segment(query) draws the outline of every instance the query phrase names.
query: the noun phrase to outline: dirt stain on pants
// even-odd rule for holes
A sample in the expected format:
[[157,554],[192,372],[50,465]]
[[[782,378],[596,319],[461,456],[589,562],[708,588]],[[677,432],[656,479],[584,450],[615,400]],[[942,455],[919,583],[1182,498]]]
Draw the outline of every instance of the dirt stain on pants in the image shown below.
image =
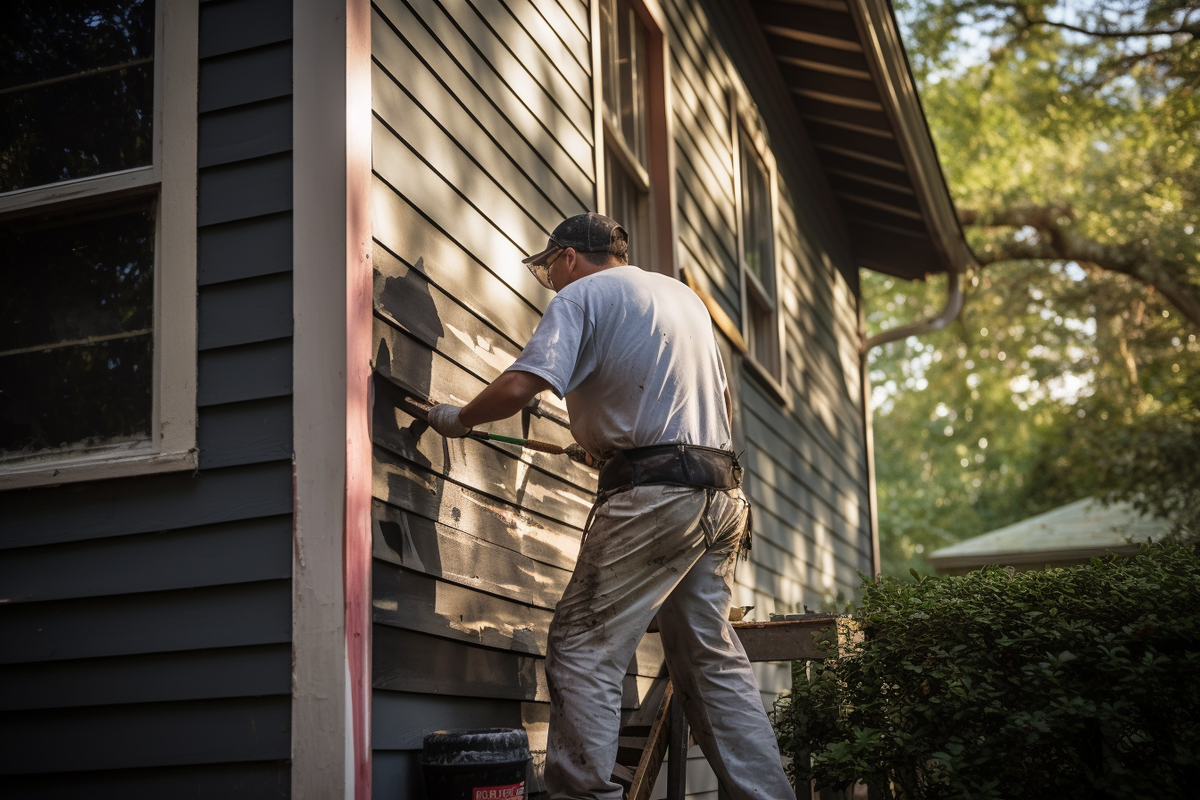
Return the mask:
[[623,679],[639,642],[652,618],[658,614],[668,669],[682,697],[687,719],[703,752],[732,797],[794,800],[748,658],[727,619],[736,554],[748,511],[740,490],[716,492],[688,487],[655,485],[637,487],[611,497],[598,511],[550,627],[546,671],[552,701],[545,778],[552,799],[621,800],[622,788],[610,779],[617,754]]

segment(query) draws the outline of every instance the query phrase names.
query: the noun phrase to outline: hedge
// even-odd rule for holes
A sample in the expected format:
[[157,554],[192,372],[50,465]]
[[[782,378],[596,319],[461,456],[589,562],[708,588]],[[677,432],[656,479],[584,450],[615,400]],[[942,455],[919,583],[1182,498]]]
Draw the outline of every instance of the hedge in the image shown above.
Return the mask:
[[1016,573],[995,566],[955,577],[916,577],[916,582],[892,578],[863,584],[861,603],[853,614],[860,635],[842,637],[826,661],[795,665],[793,693],[776,704],[774,719],[782,748],[799,755],[790,766],[792,779],[834,789],[865,783],[874,797],[931,800],[938,798],[1123,798],[1200,798],[1200,559],[1192,547],[1145,544],[1138,556],[1046,571]]

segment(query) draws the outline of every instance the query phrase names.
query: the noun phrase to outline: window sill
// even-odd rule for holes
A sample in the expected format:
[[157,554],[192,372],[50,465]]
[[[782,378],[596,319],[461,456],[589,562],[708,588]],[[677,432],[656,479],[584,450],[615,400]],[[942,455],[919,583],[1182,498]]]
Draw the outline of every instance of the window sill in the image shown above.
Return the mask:
[[136,450],[112,451],[52,459],[48,458],[0,465],[0,491],[14,489],[53,486],[61,484],[176,471],[195,470],[198,466],[198,452],[194,449],[181,452],[165,453],[150,452],[147,446]]
[[751,355],[747,354],[743,361],[747,371],[775,402],[785,408],[790,407],[790,402],[788,392],[781,382],[777,379],[764,367],[755,360]]

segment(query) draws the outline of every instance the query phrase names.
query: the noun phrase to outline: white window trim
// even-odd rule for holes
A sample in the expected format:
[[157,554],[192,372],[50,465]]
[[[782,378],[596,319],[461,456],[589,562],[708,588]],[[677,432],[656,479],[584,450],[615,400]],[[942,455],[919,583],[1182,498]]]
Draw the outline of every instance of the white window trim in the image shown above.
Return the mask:
[[0,460],[0,489],[11,489],[197,468],[198,462],[196,442],[196,335],[198,16],[198,0],[159,0],[156,10],[155,93],[155,140],[152,166],[12,192],[0,197],[0,213],[69,202],[99,195],[139,192],[157,185],[159,202],[156,218],[154,306],[154,394],[150,441],[99,447],[92,450]]
[[[741,332],[747,344],[751,339],[750,291],[761,295],[773,306],[779,375],[774,375],[768,366],[760,363],[751,348],[745,349],[745,362],[754,374],[783,406],[790,406],[791,398],[787,386],[787,371],[788,357],[782,308],[782,262],[779,232],[780,224],[777,165],[762,129],[760,118],[746,97],[734,89],[730,94],[731,139],[734,156],[733,171],[741,311]],[[743,262],[744,245],[743,188],[741,184],[741,168],[743,133],[752,143],[767,172],[772,232],[772,258],[773,298],[767,296],[766,289]]]

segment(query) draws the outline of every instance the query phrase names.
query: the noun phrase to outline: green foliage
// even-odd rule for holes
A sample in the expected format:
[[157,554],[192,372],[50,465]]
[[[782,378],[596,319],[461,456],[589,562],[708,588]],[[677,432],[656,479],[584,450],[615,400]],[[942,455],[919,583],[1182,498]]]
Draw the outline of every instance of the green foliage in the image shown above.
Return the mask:
[[[829,659],[795,671],[794,692],[776,704],[775,724],[785,751],[811,753],[811,775],[820,786],[841,789],[858,780],[885,799],[1000,798],[1010,799],[1189,798],[1200,783],[1200,558],[1189,546],[1145,545],[1138,556],[1043,572],[1014,573],[993,567],[963,576],[906,580],[891,578],[864,586],[862,602],[855,616],[861,635],[841,635],[840,650],[831,647]],[[808,780],[804,758],[792,764],[794,780]]]
[[[881,544],[885,574],[906,574],[910,566],[927,571],[929,551],[1085,497],[1124,500],[1174,520],[1180,534],[1200,536],[1200,329],[1161,291],[1147,285],[1147,270],[1161,270],[1187,295],[1200,296],[1200,54],[1195,3],[1113,0],[1082,5],[1042,1],[1020,4],[982,0],[901,0],[896,4],[930,128],[969,242],[986,268],[967,276],[965,308],[956,324],[940,332],[871,352]],[[945,300],[941,283],[907,284],[876,274],[863,274],[868,334],[935,314]],[[1030,209],[1043,209],[1046,227],[1019,223]]]

